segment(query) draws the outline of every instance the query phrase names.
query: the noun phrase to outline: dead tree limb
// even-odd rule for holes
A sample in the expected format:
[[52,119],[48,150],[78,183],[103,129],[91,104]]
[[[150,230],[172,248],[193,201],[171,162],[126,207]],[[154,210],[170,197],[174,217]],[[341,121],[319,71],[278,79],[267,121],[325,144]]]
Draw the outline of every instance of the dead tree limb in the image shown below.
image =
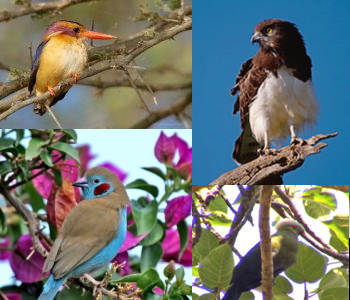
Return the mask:
[[[262,156],[238,168],[223,174],[211,183],[211,185],[217,184],[222,185],[253,184],[261,184],[262,182],[267,185],[266,178],[275,178],[300,167],[304,162],[307,156],[321,152],[321,149],[328,145],[324,143],[319,143],[319,141],[337,136],[338,133],[332,133],[330,134],[318,134],[308,139],[302,144],[293,144],[278,150],[274,154]],[[270,184],[274,184],[272,181]]]

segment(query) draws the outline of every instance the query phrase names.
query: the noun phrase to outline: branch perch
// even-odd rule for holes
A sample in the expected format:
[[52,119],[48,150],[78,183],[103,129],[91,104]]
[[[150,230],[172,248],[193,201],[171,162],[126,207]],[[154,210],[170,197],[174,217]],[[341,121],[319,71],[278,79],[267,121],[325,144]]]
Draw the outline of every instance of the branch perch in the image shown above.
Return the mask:
[[338,133],[333,133],[329,134],[318,134],[306,140],[304,144],[293,144],[278,150],[276,154],[270,155],[262,156],[238,168],[223,174],[209,185],[217,184],[222,185],[253,184],[259,184],[267,178],[273,176],[282,175],[295,169],[301,166],[308,155],[319,153],[322,149],[328,145],[324,143],[319,143],[319,141],[337,136]]

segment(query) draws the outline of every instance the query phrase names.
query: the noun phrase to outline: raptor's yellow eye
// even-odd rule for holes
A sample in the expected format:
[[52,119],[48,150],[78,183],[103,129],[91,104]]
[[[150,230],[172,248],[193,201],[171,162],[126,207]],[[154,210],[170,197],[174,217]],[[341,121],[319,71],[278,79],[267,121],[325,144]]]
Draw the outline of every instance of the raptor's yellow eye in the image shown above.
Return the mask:
[[272,28],[267,28],[266,31],[267,35],[268,34],[272,33]]

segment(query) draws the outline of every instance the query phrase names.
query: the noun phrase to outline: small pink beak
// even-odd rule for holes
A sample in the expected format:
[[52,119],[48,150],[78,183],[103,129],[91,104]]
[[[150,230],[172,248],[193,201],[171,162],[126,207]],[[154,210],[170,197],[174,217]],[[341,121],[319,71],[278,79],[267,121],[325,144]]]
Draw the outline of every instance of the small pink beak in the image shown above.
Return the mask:
[[85,32],[81,32],[81,35],[87,38],[92,39],[108,40],[113,39],[117,39],[117,37],[111,35],[105,34],[99,32],[89,31],[83,31]]

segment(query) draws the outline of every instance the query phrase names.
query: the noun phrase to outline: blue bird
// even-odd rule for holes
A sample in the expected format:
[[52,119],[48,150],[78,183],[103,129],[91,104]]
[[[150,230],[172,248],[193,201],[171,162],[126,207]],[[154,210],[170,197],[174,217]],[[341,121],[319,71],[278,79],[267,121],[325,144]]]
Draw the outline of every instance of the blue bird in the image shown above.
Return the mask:
[[64,221],[60,232],[45,262],[43,269],[43,273],[51,272],[49,277],[38,300],[50,300],[54,298],[63,283],[70,277],[78,277],[84,274],[93,272],[98,269],[104,266],[114,258],[125,240],[127,223],[126,208],[130,203],[125,188],[114,173],[105,168],[100,167],[96,167],[87,171],[82,179],[72,184],[81,188],[85,199],[76,206],[69,212]]

